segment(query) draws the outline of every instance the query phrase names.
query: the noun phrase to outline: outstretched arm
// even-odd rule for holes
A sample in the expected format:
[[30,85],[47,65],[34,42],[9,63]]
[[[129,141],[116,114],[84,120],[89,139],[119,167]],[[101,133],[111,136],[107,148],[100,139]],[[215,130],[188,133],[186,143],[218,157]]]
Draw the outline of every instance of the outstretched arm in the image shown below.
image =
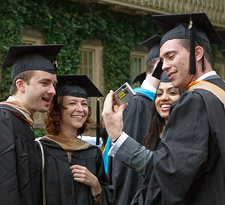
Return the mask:
[[124,104],[120,106],[117,112],[114,111],[113,107],[114,103],[113,98],[114,93],[115,92],[111,91],[110,92],[106,97],[104,104],[102,115],[107,132],[111,140],[114,141],[122,134],[123,122],[123,112],[127,104]]

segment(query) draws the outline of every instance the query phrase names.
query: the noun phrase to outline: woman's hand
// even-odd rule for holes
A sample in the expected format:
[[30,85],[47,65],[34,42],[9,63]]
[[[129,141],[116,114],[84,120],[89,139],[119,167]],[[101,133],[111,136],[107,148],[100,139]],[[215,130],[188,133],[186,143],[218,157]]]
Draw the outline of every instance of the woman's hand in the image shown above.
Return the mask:
[[101,186],[97,177],[90,172],[86,167],[78,165],[72,165],[70,168],[72,172],[74,180],[84,184],[91,187],[91,191],[93,196],[95,200],[100,200],[95,198],[100,195],[102,191]]
[[92,187],[96,187],[99,183],[99,182],[96,176],[91,173],[86,167],[78,165],[73,165],[69,168],[73,171],[72,172],[74,180],[82,183],[88,186]]

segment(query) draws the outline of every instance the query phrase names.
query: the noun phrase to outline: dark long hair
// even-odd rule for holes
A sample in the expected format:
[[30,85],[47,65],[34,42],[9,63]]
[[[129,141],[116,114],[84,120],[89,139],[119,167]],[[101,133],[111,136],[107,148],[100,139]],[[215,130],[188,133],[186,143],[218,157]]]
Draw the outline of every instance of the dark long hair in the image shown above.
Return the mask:
[[156,148],[159,141],[160,141],[160,137],[159,137],[161,132],[163,131],[163,127],[165,126],[165,119],[161,117],[158,113],[156,109],[155,102],[155,100],[154,100],[152,108],[152,112],[151,116],[150,123],[147,134],[144,141],[144,144],[146,148],[151,150],[152,152]]
[[[156,109],[155,102],[157,95],[156,95],[154,100],[152,108],[152,112],[149,126],[147,134],[145,137],[144,144],[146,148],[151,150],[151,151],[155,150],[160,140],[160,135],[162,132],[165,125],[165,119],[161,117],[158,113]],[[185,92],[184,89],[179,89],[180,96],[183,92]]]

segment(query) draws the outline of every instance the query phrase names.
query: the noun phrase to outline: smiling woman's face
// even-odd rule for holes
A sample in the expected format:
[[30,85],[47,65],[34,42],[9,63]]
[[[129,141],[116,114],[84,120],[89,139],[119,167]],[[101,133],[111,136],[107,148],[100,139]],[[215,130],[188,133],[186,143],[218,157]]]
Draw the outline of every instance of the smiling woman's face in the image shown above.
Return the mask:
[[60,123],[61,128],[64,128],[74,130],[72,129],[76,130],[82,127],[88,117],[88,103],[86,98],[81,98],[70,96],[64,96],[63,98],[63,102],[62,104],[63,108],[61,108],[62,116]]
[[172,104],[174,102],[180,97],[180,94],[178,88],[173,87],[173,86],[172,82],[160,82],[159,88],[157,90],[155,102],[156,109],[160,116],[166,120],[167,122],[169,115],[169,111]]

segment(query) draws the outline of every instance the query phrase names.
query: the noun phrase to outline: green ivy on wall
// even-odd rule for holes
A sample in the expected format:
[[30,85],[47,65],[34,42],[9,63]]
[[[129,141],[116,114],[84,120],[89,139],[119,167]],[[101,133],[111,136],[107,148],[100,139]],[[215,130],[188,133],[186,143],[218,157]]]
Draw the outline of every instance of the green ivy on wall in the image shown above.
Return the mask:
[[[109,10],[106,5],[96,4],[86,4],[60,0],[41,0],[37,1],[31,0],[1,0],[0,15],[0,63],[1,63],[10,45],[17,45],[21,44],[21,34],[24,28],[38,29],[43,33],[46,44],[64,44],[63,48],[58,57],[59,74],[71,74],[76,72],[80,59],[78,49],[89,37],[101,40],[104,47],[103,56],[103,62],[105,85],[105,94],[111,89],[115,89],[123,83],[129,80],[130,70],[130,53],[138,43],[157,33],[160,33],[149,16],[141,16],[125,14]],[[8,95],[9,88],[11,83],[10,74],[10,69],[0,69],[1,76],[0,87],[0,100],[4,100]],[[217,46],[214,50],[218,50]]]
[[[114,89],[129,79],[130,57],[130,53],[134,46],[154,34],[159,32],[153,24],[150,17],[145,17],[129,15],[115,12],[108,9],[107,6],[96,4],[88,4],[76,3],[67,1],[55,0],[48,1],[48,0],[35,1],[31,0],[6,0],[1,2],[0,13],[0,63],[1,63],[10,45],[17,45],[21,44],[21,34],[24,28],[38,29],[43,33],[46,44],[64,44],[63,48],[58,57],[59,74],[71,74],[76,72],[80,59],[78,49],[89,37],[101,40],[104,47],[103,56],[103,62],[105,85],[105,95],[110,89]],[[10,77],[11,70],[9,69],[1,69],[1,81],[0,86],[1,100],[6,99],[11,82]]]

